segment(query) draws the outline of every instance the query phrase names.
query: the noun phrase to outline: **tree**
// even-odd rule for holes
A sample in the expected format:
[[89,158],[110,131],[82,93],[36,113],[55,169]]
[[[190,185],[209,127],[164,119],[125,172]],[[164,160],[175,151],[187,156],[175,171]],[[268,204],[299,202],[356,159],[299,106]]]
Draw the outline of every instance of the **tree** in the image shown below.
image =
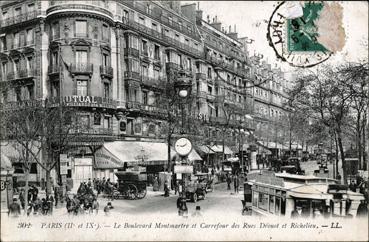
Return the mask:
[[[344,182],[347,183],[346,165],[343,141],[344,137],[343,136],[347,123],[347,117],[349,116],[352,106],[352,101],[356,94],[351,88],[347,88],[347,83],[351,81],[352,82],[357,83],[357,79],[352,77],[358,75],[356,68],[341,65],[336,67],[328,66],[323,66],[322,70],[316,73],[311,72],[298,78],[297,83],[291,93],[292,104],[295,108],[307,111],[312,119],[323,124],[329,128],[334,134],[340,154],[342,162],[343,173]],[[351,72],[351,76],[347,74]]]
[[[59,155],[66,150],[68,143],[79,136],[79,131],[84,129],[81,124],[72,120],[75,114],[73,109],[63,109],[62,111],[58,108],[51,107],[46,103],[40,101],[34,106],[27,106],[18,108],[14,110],[2,110],[3,120],[3,124],[6,130],[6,135],[2,139],[11,140],[21,149],[18,149],[24,158],[24,167],[26,175],[26,194],[28,190],[29,161],[33,160],[46,172],[46,194],[49,195],[51,191],[50,173],[57,163]],[[38,156],[41,152],[42,157]]]

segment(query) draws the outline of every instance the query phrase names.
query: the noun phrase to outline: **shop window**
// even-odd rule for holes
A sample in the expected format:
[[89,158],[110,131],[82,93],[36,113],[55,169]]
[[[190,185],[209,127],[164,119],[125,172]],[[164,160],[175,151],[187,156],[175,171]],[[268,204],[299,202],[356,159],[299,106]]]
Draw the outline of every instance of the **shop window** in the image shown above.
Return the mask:
[[85,20],[76,20],[75,24],[76,32],[75,30],[76,36],[77,37],[86,37],[87,35],[87,21]]
[[111,117],[107,116],[104,116],[104,128],[110,128],[111,125],[110,124]]
[[259,194],[258,192],[253,191],[253,195],[252,206],[257,207],[258,202],[258,198]]
[[275,197],[274,195],[270,195],[269,198],[269,212],[274,214],[275,212]]
[[259,208],[266,211],[268,210],[268,195],[263,193],[259,193],[258,205],[258,209]]

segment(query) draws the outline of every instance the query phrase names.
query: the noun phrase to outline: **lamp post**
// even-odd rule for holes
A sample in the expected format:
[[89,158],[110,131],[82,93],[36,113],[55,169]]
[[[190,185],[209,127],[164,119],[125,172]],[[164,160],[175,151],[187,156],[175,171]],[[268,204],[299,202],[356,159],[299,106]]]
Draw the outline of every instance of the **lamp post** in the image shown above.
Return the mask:
[[[174,86],[175,92],[179,100],[180,107],[181,111],[181,128],[180,132],[182,135],[186,133],[184,125],[185,114],[184,113],[184,106],[185,102],[188,98],[191,91],[192,84],[190,79],[189,79],[184,72],[179,72],[177,78],[174,82]],[[176,151],[180,156],[182,165],[188,165],[188,155],[192,149],[192,145],[190,141],[183,137],[178,139],[175,146]],[[186,173],[181,173],[182,185],[181,183],[182,188],[181,197],[181,201],[179,209],[179,215],[183,215],[187,212],[186,197]]]

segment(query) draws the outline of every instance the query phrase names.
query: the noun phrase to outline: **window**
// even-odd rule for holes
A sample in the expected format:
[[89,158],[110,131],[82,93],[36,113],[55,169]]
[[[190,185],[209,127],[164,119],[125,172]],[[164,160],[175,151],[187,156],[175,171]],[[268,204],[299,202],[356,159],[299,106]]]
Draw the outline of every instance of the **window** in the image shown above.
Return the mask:
[[27,58],[27,69],[30,73],[31,72],[34,70],[34,63],[33,58],[34,57],[30,56],[28,57]]
[[27,30],[26,45],[28,45],[34,44],[34,29],[29,29]]
[[88,115],[79,115],[79,119],[78,122],[81,126],[82,129],[86,129],[90,127],[90,116]]
[[26,39],[24,31],[23,30],[20,34],[20,39],[19,46],[23,46],[26,45]]
[[19,32],[15,32],[14,35],[14,48],[18,48],[19,46]]
[[15,89],[16,101],[21,101],[22,100],[21,89],[22,88],[18,87],[16,88]]
[[269,195],[269,212],[274,214],[275,212],[275,196],[271,195]]
[[109,40],[109,30],[107,25],[103,24],[102,39],[105,40]]
[[101,114],[99,113],[94,113],[94,125],[100,125],[101,123]]
[[79,66],[83,65],[87,63],[87,51],[83,50],[77,50],[76,53],[76,65]]
[[1,37],[0,38],[0,51],[8,50],[7,49],[6,40],[5,36]]
[[106,99],[110,98],[110,84],[106,82],[104,84],[104,90],[103,88],[104,92],[104,98],[108,98]]
[[110,58],[109,54],[105,53],[103,53],[102,58],[103,58],[102,61],[103,66],[106,67],[110,66],[109,62]]
[[123,22],[127,21],[129,18],[129,12],[127,10],[123,10]]
[[141,25],[145,25],[145,19],[143,17],[139,17],[139,22]]
[[28,4],[28,12],[33,12],[35,9],[35,5],[33,2],[32,4]]
[[156,23],[152,23],[152,29],[156,31],[158,30],[157,25]]
[[58,97],[59,95],[59,82],[52,82],[51,88],[51,92],[53,97]]
[[87,80],[77,80],[77,95],[80,96],[87,96],[88,94],[88,84]]
[[132,48],[138,50],[138,39],[137,37],[132,35],[131,37],[130,35],[130,48]]
[[168,16],[168,21],[169,25],[172,25],[173,24],[173,20],[172,16]]
[[34,98],[34,85],[31,85],[27,86],[28,95],[28,99],[31,100],[35,99]]
[[56,51],[52,53],[51,58],[51,62],[53,67],[57,67],[58,65],[59,58],[58,57],[58,51],[57,53]]
[[154,78],[155,80],[159,80],[160,76],[159,74],[159,70],[155,69],[154,70]]
[[17,7],[16,9],[15,7],[14,13],[15,18],[16,17],[20,15],[21,13],[21,7]]
[[191,59],[189,58],[187,58],[187,66],[188,70],[192,71],[192,66]]
[[15,72],[18,73],[19,72],[21,68],[20,64],[20,60],[18,59],[19,60],[14,60]]
[[7,62],[2,62],[2,76],[5,77],[7,73]]
[[212,78],[212,74],[211,67],[208,67],[208,74],[207,72],[208,78],[212,79],[210,78]]
[[51,30],[52,38],[55,39],[60,38],[60,31],[59,22],[54,22],[52,25]]
[[76,20],[75,24],[76,30],[76,36],[79,37],[86,37],[87,35],[87,21],[85,20]]
[[208,93],[211,94],[212,94],[212,87],[210,86],[208,86]]
[[141,65],[141,75],[147,77],[148,77],[148,67],[143,65],[142,67]]
[[143,104],[147,105],[148,103],[148,92],[147,91],[143,91],[142,93],[143,97]]
[[146,4],[146,13],[151,14],[152,10],[152,6],[150,4]]
[[258,205],[258,209],[259,208],[266,211],[268,210],[268,195],[263,193],[259,193]]
[[160,47],[157,45],[155,45],[154,48],[154,59],[159,60],[160,60]]
[[148,45],[146,40],[142,40],[142,50],[141,50],[143,55],[148,56]]
[[130,70],[133,72],[139,73],[140,71],[139,66],[139,62],[137,60],[133,60],[132,58],[131,62],[131,66]]
[[2,19],[5,20],[8,16],[8,12],[7,11],[3,11],[2,14]]

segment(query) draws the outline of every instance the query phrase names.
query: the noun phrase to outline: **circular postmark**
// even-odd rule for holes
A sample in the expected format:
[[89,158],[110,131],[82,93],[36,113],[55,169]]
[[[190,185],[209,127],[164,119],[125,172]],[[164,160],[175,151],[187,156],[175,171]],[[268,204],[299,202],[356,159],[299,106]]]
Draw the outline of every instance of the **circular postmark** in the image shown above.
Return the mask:
[[[325,61],[334,53],[342,49],[345,41],[345,33],[342,27],[342,7],[339,5],[332,5],[324,3],[320,1],[310,1],[308,2],[282,2],[277,6],[269,20],[267,36],[269,44],[274,50],[278,58],[296,67],[311,67]],[[336,26],[331,29],[332,25]],[[336,32],[332,32],[333,28]]]

